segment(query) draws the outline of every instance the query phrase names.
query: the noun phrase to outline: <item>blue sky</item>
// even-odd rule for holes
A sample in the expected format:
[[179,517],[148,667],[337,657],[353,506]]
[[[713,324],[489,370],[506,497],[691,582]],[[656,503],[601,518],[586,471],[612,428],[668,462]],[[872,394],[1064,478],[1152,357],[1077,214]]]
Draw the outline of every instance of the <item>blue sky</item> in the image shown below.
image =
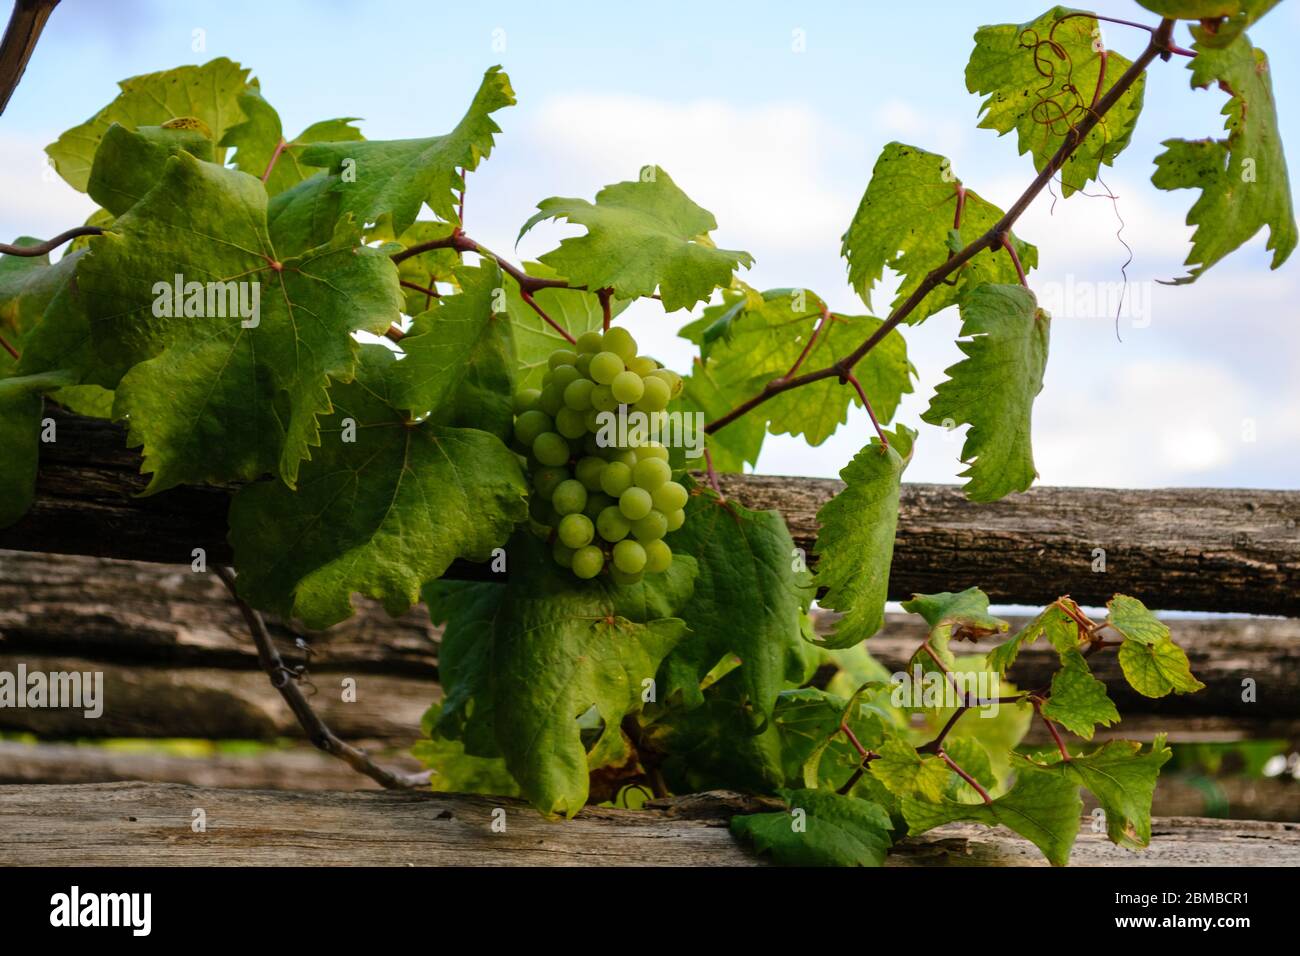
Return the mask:
[[[42,147],[113,98],[116,79],[225,54],[252,68],[290,131],[332,116],[358,116],[371,139],[444,133],[460,117],[486,66],[501,62],[511,76],[520,105],[498,116],[504,132],[491,159],[470,178],[466,230],[492,248],[508,251],[537,200],[553,195],[591,196],[603,184],[630,178],[645,163],[658,163],[719,220],[718,244],[750,251],[758,261],[745,279],[758,287],[801,286],[818,291],[840,312],[867,311],[846,285],[838,244],[883,144],[895,138],[948,155],[966,185],[1005,207],[1033,176],[1012,140],[976,128],[978,98],[965,92],[963,72],[976,26],[1033,19],[1045,7],[1027,2],[819,3],[538,3],[452,4],[422,2],[62,0],[0,125],[0,234],[49,234],[83,221],[89,201],[43,173]],[[1046,385],[1035,409],[1034,445],[1042,483],[1123,486],[1200,485],[1300,488],[1300,269],[1295,260],[1270,273],[1262,235],[1190,287],[1168,288],[1152,281],[1179,275],[1189,233],[1182,221],[1195,192],[1160,193],[1148,181],[1161,139],[1220,135],[1222,94],[1189,89],[1184,60],[1153,66],[1143,115],[1132,144],[1107,176],[1135,254],[1128,296],[1141,312],[1121,319],[1118,340],[1112,311],[1069,295],[1119,280],[1126,253],[1115,237],[1115,211],[1106,199],[1039,200],[1017,231],[1040,247],[1040,268],[1030,280],[1045,300],[1058,296]],[[1300,4],[1285,2],[1251,30],[1254,42],[1268,52],[1293,182],[1300,184],[1300,60],[1291,48],[1300,32]],[[759,471],[832,476],[868,438],[866,416],[855,415],[825,444],[813,450],[793,439],[769,439]],[[914,427],[945,367],[956,361],[957,316],[949,310],[908,331],[909,350],[922,378],[898,419]],[[689,362],[689,349],[674,333],[689,317],[643,303],[627,312],[629,324],[647,348],[678,367]],[[957,481],[959,438],[923,425],[909,480]],[[536,256],[574,229],[547,225],[520,243],[518,257]],[[1106,24],[1107,46],[1133,56],[1145,43],[1142,31]],[[1149,22],[1156,19],[1131,2],[1106,2],[1097,12]],[[892,288],[877,291],[875,313],[885,312]],[[193,50],[197,29],[206,48]]]

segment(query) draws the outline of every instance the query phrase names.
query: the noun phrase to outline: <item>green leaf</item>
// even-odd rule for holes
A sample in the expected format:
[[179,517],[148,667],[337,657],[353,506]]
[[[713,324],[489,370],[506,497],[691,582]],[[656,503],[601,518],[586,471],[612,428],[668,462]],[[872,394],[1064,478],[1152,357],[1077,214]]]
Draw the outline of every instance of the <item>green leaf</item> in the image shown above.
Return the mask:
[[358,593],[379,600],[394,617],[418,601],[421,586],[441,575],[456,558],[485,561],[526,515],[526,485],[518,460],[499,439],[483,431],[412,421],[393,401],[391,377],[396,361],[384,346],[364,347],[356,381],[332,388],[335,411],[323,424],[320,451],[303,467],[296,493],[278,482],[262,482],[242,487],[231,504],[230,523],[241,595],[256,607],[301,619],[310,628],[325,628],[352,615],[351,594]]
[[[1001,675],[1005,675],[1023,647],[1034,642],[1041,636],[1045,636],[1062,657],[1070,651],[1077,649],[1081,639],[1077,622],[1064,611],[1058,603],[1054,603],[1046,608],[1012,638],[990,651],[987,657],[988,667]],[[1076,607],[1068,598],[1062,598],[1061,602],[1067,602]]]
[[1214,84],[1231,96],[1223,109],[1228,139],[1165,140],[1166,151],[1158,156],[1152,182],[1160,189],[1198,188],[1203,191],[1187,215],[1187,224],[1196,227],[1187,259],[1189,274],[1174,281],[1179,284],[1192,282],[1208,268],[1252,238],[1266,224],[1269,228],[1268,250],[1273,251],[1272,268],[1277,269],[1297,246],[1297,231],[1286,162],[1280,136],[1267,56],[1243,35],[1224,48],[1216,49],[1199,42],[1194,45],[1198,55],[1188,63],[1193,88],[1204,88]]
[[[471,755],[463,743],[440,736],[434,729],[440,720],[440,706],[434,705],[426,714],[422,723],[426,736],[411,747],[411,755],[433,771],[431,787],[435,792],[470,793],[516,797],[520,795],[520,790],[500,757],[484,757]],[[440,658],[439,674],[441,678],[442,663]]]
[[466,755],[477,757],[499,757],[490,688],[490,662],[494,621],[506,591],[503,583],[450,581],[441,579],[428,583],[421,592],[433,623],[444,625],[438,651],[438,680],[444,696],[434,727],[440,737],[462,741]]
[[199,160],[214,161],[214,144],[202,130],[191,128],[171,128],[155,126],[142,126],[134,131],[114,122],[106,131],[95,156],[87,187],[88,194],[114,217],[122,215],[157,184],[170,157],[184,150]]
[[1108,837],[1116,844],[1133,850],[1149,846],[1151,835],[1151,804],[1160,768],[1171,758],[1172,752],[1165,744],[1165,734],[1156,737],[1144,753],[1140,743],[1128,741],[1110,741],[1091,754],[1075,756],[1068,760],[1045,765],[1020,756],[1016,762],[1030,763],[1041,772],[1052,773],[1073,785],[1086,787],[1097,799],[1105,813]]
[[[687,415],[702,414],[706,423],[723,416],[751,395],[742,393],[740,388],[723,384],[719,379],[715,364],[696,355],[691,374],[683,378],[683,390],[670,406],[670,411]],[[705,436],[705,446],[709,451],[715,470],[722,473],[743,472],[746,465],[756,465],[767,431],[761,412],[742,416],[717,432]]]
[[[517,388],[540,388],[542,378],[548,369],[547,360],[556,349],[571,348],[570,344],[521,298],[518,284],[512,281],[506,283],[508,311],[513,324],[518,359]],[[534,300],[543,311],[575,339],[585,332],[601,330],[603,321],[603,311],[597,296],[585,291],[563,288],[543,288],[533,294]],[[526,274],[540,278],[556,278],[556,272],[544,264],[530,262],[524,264]],[[627,307],[627,301],[615,299],[611,303],[611,316],[617,316]]]
[[425,203],[444,221],[459,223],[456,210],[457,193],[465,187],[460,169],[471,171],[491,153],[499,128],[491,114],[516,102],[508,77],[498,65],[488,69],[467,112],[452,132],[439,136],[403,140],[317,143],[305,147],[300,154],[302,164],[328,168],[330,192],[340,197],[342,213],[351,213],[360,224],[388,219],[393,233],[400,236],[418,217],[421,205]]
[[818,587],[826,589],[819,605],[843,613],[822,645],[828,648],[847,648],[872,636],[882,627],[897,520],[901,476],[910,459],[915,432],[902,425],[887,435],[891,443],[884,449],[874,437],[839,474],[846,486],[820,509],[817,516],[819,529],[816,546]]
[[737,266],[753,264],[749,253],[717,249],[707,237],[718,226],[713,215],[693,202],[661,168],[648,166],[640,179],[607,186],[596,195],[595,205],[582,199],[554,197],[541,201],[537,212],[521,227],[520,238],[543,219],[564,219],[587,228],[587,235],[563,239],[557,249],[539,258],[575,285],[584,285],[589,289],[612,288],[617,297],[627,299],[661,293],[663,309],[669,313],[707,299],[714,289],[727,287]]
[[912,836],[948,823],[963,821],[1006,826],[1032,842],[1054,866],[1065,866],[1079,829],[1083,806],[1076,784],[1026,762],[1021,764],[1016,782],[1008,793],[988,803],[964,804],[948,798],[936,803],[907,798],[902,800],[902,812]]
[[1197,21],[1210,21],[1191,26],[1192,31],[1197,40],[1208,48],[1219,48],[1232,43],[1244,30],[1278,4],[1281,0],[1137,0],[1143,7],[1164,17]]
[[[1058,6],[1031,22],[981,27],[975,34],[975,46],[964,75],[969,92],[987,95],[981,105],[981,127],[1005,134],[1015,130],[1020,154],[1031,153],[1035,168],[1041,172],[1077,126],[1089,116],[1094,104],[1113,87],[1133,63],[1112,50],[1102,61],[1100,25],[1092,15]],[[1145,76],[1139,76],[1074,150],[1059,172],[1063,195],[1067,197],[1098,177],[1102,163],[1110,166],[1130,140],[1142,107]]]
[[429,414],[439,423],[481,429],[509,441],[513,422],[513,379],[516,365],[512,325],[504,309],[503,274],[495,262],[487,259],[477,267],[461,267],[454,272],[462,292],[439,300],[433,309],[418,316],[401,343],[405,356],[394,372],[394,402],[419,418]]
[[274,196],[316,174],[317,170],[302,162],[302,153],[307,145],[317,143],[357,142],[363,140],[362,133],[351,124],[358,119],[353,117],[326,120],[312,124],[291,140],[284,140],[282,124],[278,113],[261,95],[259,90],[249,89],[239,97],[239,106],[247,118],[245,122],[229,129],[221,141],[221,146],[235,148],[234,166],[261,179],[270,168],[270,175],[264,180],[268,195]]
[[[962,182],[953,175],[947,158],[896,142],[885,146],[873,170],[872,178],[843,239],[842,252],[849,262],[849,282],[870,308],[870,294],[886,266],[902,276],[902,282],[891,307],[896,309],[908,299],[930,271],[942,265],[950,256],[950,237]],[[1018,281],[1014,266],[1005,251],[981,250],[957,273],[957,286],[938,285],[909,315],[908,321],[914,324],[956,302],[963,288],[989,283],[1012,283]],[[1004,213],[971,190],[966,190],[960,233],[972,240],[990,229]],[[1012,242],[1026,272],[1037,265],[1037,249],[1011,235]]]
[[957,343],[967,358],[946,370],[947,379],[939,385],[922,420],[951,429],[960,424],[970,424],[960,459],[969,466],[961,475],[970,479],[963,488],[972,501],[994,501],[1009,493],[1026,490],[1037,476],[1031,449],[1031,419],[1033,400],[1042,388],[1048,349],[1050,316],[1037,307],[1033,294],[1019,285],[983,285],[970,290],[961,300],[962,335],[969,338]]
[[916,594],[909,600],[901,603],[902,610],[920,615],[930,626],[928,641],[934,650],[942,656],[950,656],[949,645],[951,640],[976,642],[983,637],[1009,630],[1008,622],[988,613],[988,597],[981,589],[973,587],[957,593],[943,592],[928,595]]
[[[802,355],[801,371],[826,366],[852,351],[884,324],[874,317],[831,314],[829,321],[822,321],[819,297],[805,291],[780,289],[742,298],[730,310],[725,326],[713,333],[716,321],[704,331],[702,346],[712,376],[732,399],[723,412],[760,392],[772,380],[787,374]],[[832,378],[775,396],[752,414],[766,416],[771,433],[802,435],[810,445],[820,445],[846,420],[850,403],[862,407],[855,390]],[[905,342],[896,329],[885,336],[854,369],[881,423],[891,422],[903,394],[910,393],[915,369],[907,358]],[[804,349],[815,332],[816,336],[805,355]]]
[[590,764],[577,718],[593,708],[601,720],[601,732],[590,751],[607,758],[624,753],[621,725],[624,717],[640,710],[647,681],[651,681],[662,660],[687,633],[685,622],[671,614],[689,598],[696,567],[689,557],[677,555],[670,570],[626,588],[596,580],[583,582],[548,560],[541,544],[525,534],[516,536],[509,549],[514,567],[524,572],[512,574],[495,621],[491,667],[497,743],[524,796],[545,816],[574,816],[587,801]]
[[[399,265],[399,280],[434,291],[438,282],[455,284],[455,269],[461,266],[461,256],[456,250],[449,248],[435,248],[404,259]],[[447,223],[417,221],[397,238],[398,243],[406,248],[429,241],[448,237],[454,227]],[[406,304],[404,310],[407,314],[415,316],[432,308],[438,303],[436,297],[409,287],[402,287]],[[387,231],[377,230],[369,234],[369,238],[379,238],[376,234]]]
[[948,783],[950,772],[943,760],[937,756],[929,755],[922,757],[915,748],[898,738],[890,738],[879,747],[879,757],[868,764],[869,772],[892,793],[901,798],[915,797],[932,802],[942,801]]
[[1170,637],[1170,629],[1137,599],[1126,595],[1116,594],[1107,605],[1110,613],[1106,622],[1126,639],[1145,644],[1156,644]]
[[[165,71],[133,77],[119,82],[121,93],[88,121],[64,133],[46,150],[60,176],[79,191],[86,192],[95,154],[104,135],[115,121],[130,131],[142,126],[160,126],[174,120],[192,118],[201,122],[214,142],[220,142],[228,130],[245,119],[238,100],[249,87],[248,70],[221,56],[201,66],[184,66]],[[217,148],[215,158],[218,163],[224,162],[224,149]]]
[[884,809],[872,802],[819,790],[779,790],[781,797],[791,809],[787,811],[736,816],[731,819],[731,831],[736,837],[753,845],[757,852],[771,855],[778,864],[800,866],[882,866],[891,841],[892,824]]
[[31,376],[0,378],[0,446],[5,452],[0,458],[0,529],[12,524],[25,514],[33,500],[38,465],[43,404],[42,392],[67,383],[67,377],[54,373]]
[[1205,685],[1191,675],[1189,661],[1184,651],[1167,636],[1153,645],[1127,639],[1121,644],[1118,655],[1121,668],[1128,682],[1138,693],[1150,698],[1164,697],[1171,692],[1188,693],[1203,689]]
[[[96,384],[117,388],[114,417],[129,418],[131,445],[144,445],[144,472],[152,472],[150,493],[183,483],[253,478],[272,470],[293,485],[302,461],[319,442],[317,416],[330,412],[329,383],[350,381],[355,368],[357,346],[348,333],[360,329],[380,333],[401,316],[395,266],[381,251],[362,246],[358,229],[342,227],[331,243],[281,262],[267,234],[265,191],[254,177],[199,161],[183,151],[169,160],[157,185],[97,240],[78,267],[77,278],[88,308],[95,355],[113,371]],[[198,310],[201,314],[156,315],[161,291],[173,292],[177,274],[187,283],[213,283]],[[259,314],[244,320],[234,302],[250,304],[256,291]]]
[[751,511],[734,502],[722,502],[711,492],[696,488],[687,503],[685,525],[667,538],[675,554],[692,555],[700,568],[692,597],[680,613],[692,632],[690,640],[673,652],[673,680],[664,693],[673,693],[673,683],[687,682],[686,695],[699,701],[698,692],[689,692],[723,656],[731,652],[742,660],[737,677],[744,685],[746,700],[758,721],[769,719],[784,681],[800,679],[803,668],[801,615],[812,599],[811,576],[806,569],[795,570],[799,557],[781,514],[775,511]]
[[1120,721],[1120,716],[1107,694],[1106,685],[1093,676],[1083,655],[1078,651],[1073,649],[1062,656],[1063,666],[1053,676],[1050,696],[1042,707],[1043,715],[1061,724],[1075,734],[1088,740],[1092,740],[1096,724],[1109,726]]
[[783,691],[778,698],[774,719],[780,735],[782,756],[786,780],[813,789],[826,786],[838,789],[861,767],[862,757],[841,729],[846,724],[863,747],[869,750],[877,748],[886,737],[883,717],[867,699],[884,685],[872,682],[859,687],[848,699],[816,688],[803,688]]

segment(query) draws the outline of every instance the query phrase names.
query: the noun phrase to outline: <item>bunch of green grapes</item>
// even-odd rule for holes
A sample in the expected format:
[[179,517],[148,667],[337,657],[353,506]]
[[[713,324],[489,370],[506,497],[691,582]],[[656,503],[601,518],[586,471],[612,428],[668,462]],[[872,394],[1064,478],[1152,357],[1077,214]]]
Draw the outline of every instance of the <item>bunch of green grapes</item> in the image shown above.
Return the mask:
[[646,573],[663,572],[672,564],[672,551],[663,538],[685,522],[686,489],[672,478],[668,449],[652,440],[631,448],[599,442],[603,413],[638,411],[663,422],[670,399],[682,389],[681,378],[651,358],[639,355],[636,341],[624,328],[614,328],[604,333],[593,331],[579,336],[574,349],[562,348],[551,353],[541,389],[522,389],[514,398],[516,450],[526,456],[534,493],[529,504],[531,517],[553,543],[553,559],[582,579],[594,578],[607,568],[616,584],[636,583]]

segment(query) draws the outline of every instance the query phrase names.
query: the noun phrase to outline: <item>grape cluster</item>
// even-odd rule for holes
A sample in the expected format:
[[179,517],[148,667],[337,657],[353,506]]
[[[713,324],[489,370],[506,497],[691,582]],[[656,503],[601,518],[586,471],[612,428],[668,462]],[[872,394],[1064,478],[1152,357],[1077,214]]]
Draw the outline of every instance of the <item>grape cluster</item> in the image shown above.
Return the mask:
[[553,541],[553,559],[582,579],[594,578],[608,566],[613,580],[619,584],[635,583],[646,573],[662,572],[672,564],[672,551],[662,538],[684,524],[687,490],[673,479],[667,447],[649,440],[633,447],[600,444],[601,413],[636,411],[661,419],[671,398],[682,389],[681,378],[650,357],[639,356],[636,340],[623,328],[612,328],[607,332],[589,331],[578,338],[574,349],[562,348],[551,353],[541,389],[521,389],[514,397],[516,450],[527,458],[533,489],[529,514]]

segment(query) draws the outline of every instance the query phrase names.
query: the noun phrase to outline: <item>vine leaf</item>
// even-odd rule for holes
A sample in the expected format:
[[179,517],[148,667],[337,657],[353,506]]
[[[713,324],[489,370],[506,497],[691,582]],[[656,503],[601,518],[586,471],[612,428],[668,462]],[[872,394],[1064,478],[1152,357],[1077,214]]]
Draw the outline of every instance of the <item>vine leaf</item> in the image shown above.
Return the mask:
[[[434,248],[403,259],[398,266],[400,280],[437,292],[436,283],[456,284],[455,271],[462,263],[460,254],[452,248]],[[431,221],[417,221],[395,240],[405,249],[425,242],[448,238],[455,227],[451,224]],[[433,308],[438,298],[416,289],[404,287],[405,313],[414,316]],[[368,241],[391,236],[387,230],[375,230],[367,234]]]
[[771,855],[778,864],[798,866],[881,866],[892,840],[890,835],[892,826],[888,813],[877,803],[820,790],[799,789],[777,791],[790,810],[734,816],[731,821],[731,831],[737,837],[753,845],[757,852]]
[[936,756],[921,756],[913,747],[897,737],[886,740],[879,748],[879,757],[868,764],[870,773],[892,793],[899,798],[914,797],[936,803],[942,800],[948,785],[950,772],[943,760]]
[[937,654],[951,665],[952,655],[948,646],[952,640],[976,642],[982,637],[1005,632],[1010,628],[1008,622],[988,613],[988,597],[981,589],[973,587],[960,592],[943,592],[932,594],[916,594],[909,600],[901,603],[902,610],[920,615],[930,626],[928,642]]
[[[891,308],[897,308],[912,295],[928,273],[945,263],[953,251],[950,241],[961,182],[953,175],[946,157],[893,141],[885,146],[875,164],[871,180],[843,238],[842,253],[849,262],[849,283],[870,308],[870,294],[886,266],[903,277]],[[914,324],[957,302],[961,289],[986,283],[1011,283],[1019,281],[1013,264],[1004,251],[981,250],[960,271],[957,286],[939,285],[910,313],[907,322]],[[971,190],[965,190],[960,234],[972,237],[982,235],[1003,217],[1003,212]],[[1010,239],[1026,272],[1037,265],[1037,248],[1010,235]]]
[[963,489],[972,501],[994,501],[1012,492],[1025,491],[1037,476],[1031,449],[1031,420],[1033,400],[1041,390],[1048,351],[1050,316],[1037,306],[1033,294],[1020,285],[983,285],[970,290],[961,300],[962,335],[968,338],[957,343],[967,358],[944,371],[948,378],[940,383],[922,420],[951,429],[962,424],[971,425],[962,449],[961,460],[969,466],[961,475],[969,479]]
[[492,582],[467,582],[439,579],[428,583],[421,592],[433,625],[444,625],[438,651],[438,680],[443,692],[442,705],[430,727],[432,735],[462,742],[465,754],[472,757],[499,758],[500,752],[496,744],[494,718],[490,688],[490,666],[494,620],[506,591],[504,584]]
[[715,288],[727,288],[738,265],[751,266],[753,259],[747,252],[717,249],[707,235],[718,227],[714,216],[693,202],[660,167],[645,167],[642,178],[603,187],[593,204],[582,199],[553,197],[538,203],[538,211],[521,227],[520,238],[544,219],[564,219],[587,228],[585,236],[562,239],[558,248],[541,256],[540,260],[575,285],[584,285],[590,290],[612,288],[618,298],[628,299],[660,293],[665,312],[688,308],[709,297]]
[[[484,757],[471,754],[460,740],[443,737],[436,730],[443,708],[436,704],[431,706],[422,719],[421,724],[424,736],[411,747],[411,755],[433,771],[431,786],[435,792],[470,793],[516,797],[520,795],[519,789],[501,757]],[[440,656],[438,673],[441,679],[442,665]]]
[[1136,0],[1139,4],[1163,17],[1204,22],[1191,26],[1194,37],[1208,48],[1217,48],[1229,45],[1248,27],[1278,4],[1281,0]]
[[0,457],[0,528],[6,527],[21,518],[33,501],[39,456],[41,420],[44,405],[42,392],[70,383],[69,375],[58,373],[47,373],[39,375],[0,378],[0,448],[4,448],[4,455]]
[[[740,388],[721,382],[713,362],[696,355],[691,373],[683,379],[682,393],[674,400],[669,410],[689,414],[702,414],[706,422],[714,420],[730,411],[750,395],[741,393]],[[766,427],[762,414],[749,414],[741,417],[719,431],[705,436],[705,442],[716,472],[742,472],[746,464],[756,465],[766,434]]]
[[1092,674],[1084,656],[1077,650],[1071,649],[1062,655],[1062,666],[1053,676],[1050,696],[1042,706],[1043,715],[1061,724],[1073,733],[1090,741],[1093,737],[1096,725],[1109,726],[1120,721],[1120,716],[1107,694],[1106,685]]
[[258,89],[249,89],[239,96],[239,105],[247,120],[229,129],[219,145],[235,149],[234,166],[260,179],[271,165],[271,172],[265,183],[268,195],[274,196],[316,174],[317,170],[302,162],[302,154],[307,145],[318,143],[358,142],[364,139],[360,131],[352,125],[359,118],[351,117],[324,120],[312,124],[291,140],[287,140],[278,157],[276,151],[284,137],[281,120],[276,110],[265,100]]
[[[118,84],[122,92],[88,121],[62,134],[46,151],[60,176],[79,191],[86,192],[95,155],[103,137],[113,123],[118,123],[130,131],[142,126],[160,126],[173,120],[191,118],[200,121],[213,141],[220,142],[228,130],[245,120],[239,101],[240,95],[256,84],[249,81],[249,70],[222,56],[200,66],[187,66],[125,79]],[[224,149],[219,147],[215,150],[215,162],[224,163]]]
[[1170,638],[1170,629],[1137,599],[1126,595],[1116,594],[1107,605],[1109,612],[1107,623],[1125,638],[1139,643],[1153,645]]
[[[1114,51],[1107,51],[1103,76],[1099,24],[1092,16],[1058,5],[1030,23],[983,26],[975,33],[975,47],[964,73],[968,91],[986,96],[981,105],[980,127],[995,130],[1001,135],[1015,130],[1020,154],[1031,153],[1036,170],[1042,172],[1076,126],[1088,116],[1095,100],[1103,97],[1133,63]],[[1066,198],[1098,176],[1102,164],[1110,166],[1130,140],[1142,108],[1145,76],[1139,76],[1074,150],[1060,170],[1061,191]]]
[[202,130],[184,127],[144,126],[131,130],[115,122],[105,132],[92,166],[87,186],[87,194],[114,217],[122,215],[157,184],[169,158],[184,150],[198,159],[211,162],[216,158],[212,141]]
[[916,835],[944,824],[959,821],[977,822],[992,826],[1004,825],[1031,841],[1054,866],[1065,866],[1079,829],[1083,806],[1076,783],[1054,773],[1049,773],[1033,764],[1021,763],[1015,783],[1009,792],[989,803],[967,804],[946,797],[938,802],[923,801],[912,797],[902,798],[902,811],[910,835]]
[[[491,661],[491,684],[497,743],[524,796],[544,815],[572,817],[587,801],[590,770],[627,754],[620,724],[625,716],[639,711],[646,689],[663,659],[688,632],[684,620],[673,615],[689,597],[696,568],[689,556],[677,556],[669,570],[633,586],[621,587],[598,581],[581,582],[546,558],[541,544],[525,533],[512,540],[509,550],[513,564],[525,573],[512,574],[495,620]],[[587,751],[578,718],[594,709],[600,734]]]
[[[786,375],[803,354],[802,369],[830,365],[879,329],[883,321],[869,316],[847,316],[832,312],[829,321],[821,322],[821,299],[802,290],[779,289],[742,297],[728,309],[724,322],[716,321],[702,329],[691,328],[687,336],[698,340],[713,379],[738,401],[757,395],[772,379]],[[810,445],[820,445],[845,421],[850,403],[862,407],[856,391],[831,378],[774,396],[762,408],[772,434],[802,435]],[[854,369],[882,425],[891,422],[903,395],[911,392],[915,369],[909,361],[903,336],[894,329],[881,340]],[[803,350],[820,323],[821,328],[806,355]]]
[[240,593],[250,604],[322,629],[352,615],[351,595],[356,592],[379,601],[392,616],[403,613],[418,600],[421,586],[443,574],[455,558],[484,561],[526,515],[526,485],[518,460],[498,438],[483,431],[410,420],[394,399],[391,373],[398,362],[384,346],[365,346],[355,382],[333,386],[334,412],[324,423],[320,451],[304,465],[296,493],[277,481],[247,485],[235,495],[230,512],[230,540],[234,548]]
[[512,394],[516,360],[512,325],[504,309],[501,269],[494,261],[486,260],[479,266],[456,268],[454,275],[462,292],[439,300],[434,308],[417,316],[401,344],[406,357],[397,365],[393,378],[394,402],[418,418],[433,412],[432,419],[438,423],[477,428],[508,441],[513,423]]
[[1036,641],[1040,636],[1044,636],[1063,658],[1070,651],[1077,649],[1081,639],[1078,624],[1060,605],[1066,603],[1076,610],[1077,606],[1067,598],[1061,598],[1059,602],[1049,605],[1015,635],[1007,641],[990,651],[986,658],[988,667],[1001,675],[1005,675],[1023,647]]
[[1151,836],[1151,804],[1160,769],[1173,755],[1165,743],[1166,737],[1161,733],[1144,753],[1140,743],[1128,741],[1109,741],[1092,754],[1074,756],[1068,761],[1058,760],[1048,766],[1019,755],[1015,759],[1017,764],[1031,764],[1040,772],[1054,774],[1073,785],[1085,787],[1095,796],[1105,813],[1108,837],[1117,845],[1133,849],[1141,849],[1149,845]]
[[[86,301],[96,356],[113,370],[97,384],[117,388],[113,415],[130,420],[130,444],[144,446],[144,471],[154,473],[147,491],[156,492],[181,483],[253,478],[273,470],[292,486],[302,461],[319,442],[317,416],[330,412],[328,383],[351,380],[358,348],[348,333],[360,329],[380,333],[401,316],[395,266],[381,251],[362,246],[359,230],[344,223],[330,243],[280,263],[266,231],[266,194],[255,177],[199,161],[183,151],[169,159],[157,186],[95,241],[76,274]],[[170,291],[178,274],[186,282],[210,283],[195,316],[186,292],[186,314],[156,315],[160,285]],[[257,291],[260,314],[245,320],[232,303]]]
[[1184,651],[1171,639],[1167,637],[1153,644],[1127,639],[1121,644],[1118,654],[1119,663],[1127,681],[1138,693],[1150,698],[1160,698],[1172,692],[1189,693],[1203,689],[1205,685],[1199,681],[1191,674],[1189,661]]
[[781,514],[775,511],[752,511],[732,502],[722,502],[711,492],[694,487],[687,505],[685,524],[668,539],[674,553],[693,556],[699,569],[692,598],[679,613],[692,631],[691,639],[674,651],[667,669],[672,678],[665,683],[665,695],[679,689],[688,705],[702,704],[699,681],[729,652],[741,660],[737,678],[743,683],[747,702],[759,724],[770,718],[783,683],[800,679],[803,669],[801,617],[812,599],[811,573],[793,570],[795,546]]
[[328,168],[328,192],[339,197],[341,214],[352,214],[359,224],[387,220],[394,234],[400,235],[415,221],[424,202],[444,221],[459,223],[456,210],[457,192],[465,188],[460,169],[471,171],[493,150],[495,134],[501,131],[491,114],[516,102],[508,77],[499,66],[488,68],[465,116],[448,135],[403,140],[317,143],[306,146],[299,156],[305,165]]
[[899,507],[899,487],[902,473],[910,460],[915,433],[901,424],[889,437],[887,450],[874,437],[839,474],[846,486],[820,509],[817,516],[819,531],[815,550],[818,556],[817,584],[826,590],[820,605],[843,613],[822,646],[829,648],[847,648],[869,638],[882,627]]
[[803,786],[812,789],[825,786],[840,787],[862,764],[862,757],[840,728],[847,725],[864,749],[877,749],[885,738],[885,728],[881,717],[864,699],[886,686],[880,682],[866,682],[847,699],[816,688],[804,688],[782,691],[778,699],[774,720],[780,733],[782,756],[787,782],[802,781]]
[[1162,190],[1197,188],[1203,190],[1187,215],[1187,224],[1196,227],[1185,263],[1190,273],[1173,281],[1175,285],[1194,282],[1204,271],[1252,238],[1264,225],[1269,227],[1268,249],[1273,252],[1271,267],[1276,270],[1290,255],[1297,245],[1297,230],[1286,163],[1279,131],[1267,56],[1242,34],[1221,50],[1197,41],[1197,56],[1188,64],[1194,89],[1216,84],[1231,97],[1223,108],[1228,139],[1165,140],[1166,151],[1157,156],[1152,182]]

